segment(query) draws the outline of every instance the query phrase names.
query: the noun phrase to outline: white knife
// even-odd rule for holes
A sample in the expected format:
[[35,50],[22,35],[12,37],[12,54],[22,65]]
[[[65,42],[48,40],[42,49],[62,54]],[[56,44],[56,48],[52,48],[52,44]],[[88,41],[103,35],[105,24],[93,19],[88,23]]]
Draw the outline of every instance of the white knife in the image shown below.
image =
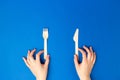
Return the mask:
[[74,34],[73,39],[75,43],[75,54],[78,55],[78,41],[79,29],[77,28]]

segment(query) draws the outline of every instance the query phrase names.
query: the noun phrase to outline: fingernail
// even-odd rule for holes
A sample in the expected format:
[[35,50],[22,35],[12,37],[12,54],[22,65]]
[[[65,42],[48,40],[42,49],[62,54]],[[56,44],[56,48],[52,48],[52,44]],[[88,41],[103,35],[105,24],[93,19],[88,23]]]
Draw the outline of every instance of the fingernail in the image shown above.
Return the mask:
[[76,56],[77,55],[74,55],[74,59]]
[[50,57],[49,54],[48,57]]

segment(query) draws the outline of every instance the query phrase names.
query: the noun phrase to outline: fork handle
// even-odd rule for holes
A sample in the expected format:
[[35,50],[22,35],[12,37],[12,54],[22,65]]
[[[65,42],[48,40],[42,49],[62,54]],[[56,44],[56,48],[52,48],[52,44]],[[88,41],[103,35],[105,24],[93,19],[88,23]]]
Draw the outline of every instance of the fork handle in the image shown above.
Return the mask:
[[44,59],[46,59],[47,53],[47,39],[44,39]]

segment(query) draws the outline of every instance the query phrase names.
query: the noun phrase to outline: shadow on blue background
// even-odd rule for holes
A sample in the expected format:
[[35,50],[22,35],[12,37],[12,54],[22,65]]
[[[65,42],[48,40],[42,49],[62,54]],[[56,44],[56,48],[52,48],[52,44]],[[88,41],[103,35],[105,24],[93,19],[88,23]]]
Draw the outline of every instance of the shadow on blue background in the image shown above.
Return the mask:
[[95,51],[96,51],[97,56],[97,60],[91,75],[92,79],[93,80],[120,80],[120,64],[119,60],[120,52],[119,53],[120,47],[119,48],[120,42],[120,1],[118,0],[98,0],[100,1],[92,0],[51,0],[53,1],[47,0],[22,0],[18,1],[14,0],[2,0],[4,1],[0,1],[0,57],[0,79],[3,80],[35,80],[34,76],[32,74],[28,68],[27,68],[22,60],[22,56],[26,56],[27,54],[27,50],[30,49],[37,48],[37,52],[43,48],[42,28],[47,27],[49,28],[48,51],[50,55],[50,62],[48,76],[47,80],[79,80],[79,79],[75,70],[73,59],[74,51],[74,45],[73,38],[74,32],[77,27],[80,29],[79,43],[79,47],[82,47],[84,45],[90,46],[91,45],[93,46]]

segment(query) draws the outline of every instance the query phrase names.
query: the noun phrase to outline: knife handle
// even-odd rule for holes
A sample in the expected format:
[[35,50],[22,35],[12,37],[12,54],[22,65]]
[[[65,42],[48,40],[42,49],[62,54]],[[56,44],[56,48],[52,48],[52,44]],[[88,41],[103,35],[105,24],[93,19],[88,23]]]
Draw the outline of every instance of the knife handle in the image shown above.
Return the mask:
[[78,57],[78,42],[75,42],[75,53]]

